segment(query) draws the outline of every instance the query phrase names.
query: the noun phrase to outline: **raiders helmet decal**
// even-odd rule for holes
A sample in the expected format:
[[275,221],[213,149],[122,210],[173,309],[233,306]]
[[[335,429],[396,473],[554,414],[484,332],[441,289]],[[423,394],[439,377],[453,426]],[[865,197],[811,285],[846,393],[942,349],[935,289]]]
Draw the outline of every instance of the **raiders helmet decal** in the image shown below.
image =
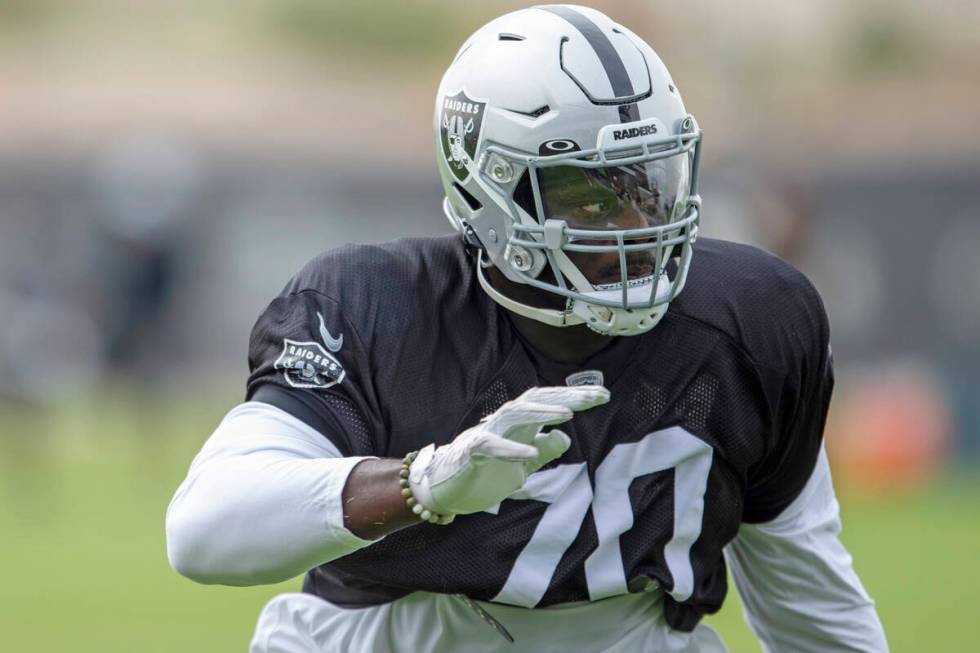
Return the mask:
[[486,102],[473,100],[462,90],[454,95],[444,97],[441,105],[440,128],[440,136],[442,152],[452,173],[460,183],[465,182],[470,175],[470,165],[475,157],[482,129]]

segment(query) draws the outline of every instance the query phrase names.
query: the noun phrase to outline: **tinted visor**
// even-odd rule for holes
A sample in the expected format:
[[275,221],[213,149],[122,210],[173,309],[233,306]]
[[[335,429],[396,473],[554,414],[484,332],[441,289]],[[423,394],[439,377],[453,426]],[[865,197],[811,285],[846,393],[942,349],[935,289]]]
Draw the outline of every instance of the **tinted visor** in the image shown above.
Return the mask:
[[641,228],[666,225],[680,218],[686,206],[690,180],[689,155],[683,153],[668,158],[628,165],[591,168],[572,166],[543,167],[538,170],[541,197],[546,219],[564,219],[571,228],[604,230]]

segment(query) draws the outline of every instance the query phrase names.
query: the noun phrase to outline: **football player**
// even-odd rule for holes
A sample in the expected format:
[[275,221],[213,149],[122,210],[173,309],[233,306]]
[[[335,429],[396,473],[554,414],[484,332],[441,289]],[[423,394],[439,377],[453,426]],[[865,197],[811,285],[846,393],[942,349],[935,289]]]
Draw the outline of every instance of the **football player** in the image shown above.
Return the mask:
[[631,31],[589,8],[555,4],[516,11],[487,24],[465,42],[438,87],[434,124],[446,215],[458,234],[371,246],[349,246],[321,255],[301,270],[259,318],[251,334],[246,401],[230,411],[193,462],[167,513],[169,560],[180,573],[199,582],[244,585],[279,582],[305,572],[303,592],[276,596],[260,615],[251,651],[561,651],[724,651],[723,643],[701,618],[718,610],[726,595],[726,562],[733,572],[749,624],[769,652],[886,651],[885,638],[874,608],[838,538],[838,507],[821,441],[833,380],[828,324],[819,295],[800,272],[754,247],[697,238],[701,204],[697,184],[701,131],[658,55]]

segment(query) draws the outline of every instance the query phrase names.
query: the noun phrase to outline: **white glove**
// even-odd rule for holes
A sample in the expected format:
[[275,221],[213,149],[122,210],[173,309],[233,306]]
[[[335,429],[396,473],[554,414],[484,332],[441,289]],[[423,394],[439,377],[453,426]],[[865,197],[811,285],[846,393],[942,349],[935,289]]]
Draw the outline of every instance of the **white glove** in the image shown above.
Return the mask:
[[451,443],[438,447],[431,444],[421,450],[410,466],[409,486],[417,503],[432,512],[445,515],[476,513],[492,507],[523,486],[529,474],[562,455],[570,445],[570,437],[558,430],[540,433],[543,426],[561,423],[571,419],[575,411],[585,410],[609,402],[609,390],[597,384],[573,387],[556,386],[532,388],[516,399],[506,403],[478,424],[460,434]]

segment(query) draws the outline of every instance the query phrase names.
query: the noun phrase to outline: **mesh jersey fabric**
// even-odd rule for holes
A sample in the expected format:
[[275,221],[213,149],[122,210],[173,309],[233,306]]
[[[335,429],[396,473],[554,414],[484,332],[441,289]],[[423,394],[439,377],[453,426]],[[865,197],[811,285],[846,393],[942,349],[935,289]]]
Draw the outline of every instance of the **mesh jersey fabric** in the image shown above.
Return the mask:
[[[579,414],[562,427],[573,441],[565,455],[545,468],[583,464],[593,487],[597,470],[617,446],[636,443],[659,431],[677,426],[711,448],[700,529],[688,552],[694,587],[689,596],[678,591],[664,549],[674,536],[675,468],[633,477],[627,486],[632,525],[617,538],[627,586],[641,589],[648,578],[666,590],[665,613],[672,627],[688,631],[722,604],[727,590],[722,548],[735,537],[740,523],[771,520],[800,493],[814,467],[833,384],[827,320],[818,293],[801,273],[776,257],[749,246],[707,239],[697,241],[686,288],[657,327],[644,335],[617,339],[582,365],[560,364],[542,357],[518,336],[508,317],[477,285],[473,261],[459,235],[345,247],[319,256],[301,270],[259,318],[250,338],[248,398],[276,405],[320,430],[343,454],[400,457],[431,442],[443,444],[531,386],[562,384],[569,373],[600,370],[613,396],[609,404]],[[393,533],[373,545],[308,572],[303,589],[344,607],[391,601],[416,590],[462,594],[484,601],[496,598],[550,504],[534,499],[507,499],[496,512],[461,516],[447,527],[421,524]],[[585,514],[577,534],[560,556],[537,606],[591,599],[586,562],[599,545],[594,502]],[[320,317],[330,334],[344,341],[334,356],[346,373],[340,382],[325,388],[296,388],[278,364],[287,340],[316,342]]]

